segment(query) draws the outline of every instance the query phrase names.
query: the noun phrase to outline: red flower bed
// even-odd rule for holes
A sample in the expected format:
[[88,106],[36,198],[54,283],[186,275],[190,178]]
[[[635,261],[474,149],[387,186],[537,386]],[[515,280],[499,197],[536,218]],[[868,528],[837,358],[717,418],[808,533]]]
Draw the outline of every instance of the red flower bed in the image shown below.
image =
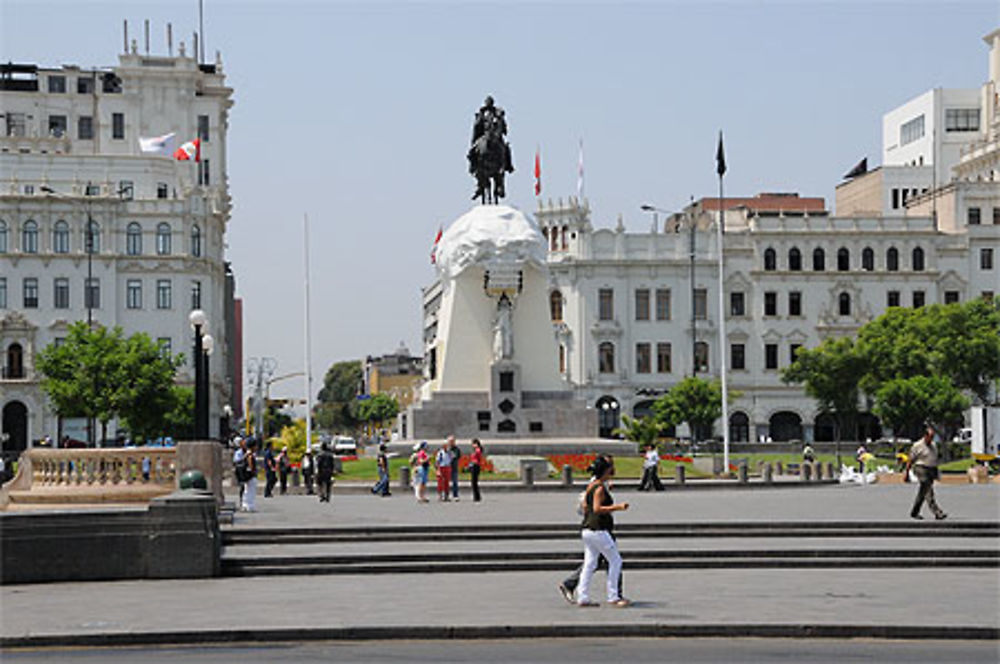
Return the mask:
[[586,472],[589,466],[593,463],[596,458],[596,454],[565,454],[561,455],[548,455],[546,459],[559,471],[564,465],[568,465],[578,472]]
[[669,454],[671,455],[663,455],[662,460],[672,461],[682,463],[693,463],[693,458],[679,455]]
[[[470,455],[463,455],[459,460],[459,472],[467,472],[471,457]],[[488,473],[494,472],[494,467],[492,462],[489,458],[485,458],[480,468],[481,472]]]

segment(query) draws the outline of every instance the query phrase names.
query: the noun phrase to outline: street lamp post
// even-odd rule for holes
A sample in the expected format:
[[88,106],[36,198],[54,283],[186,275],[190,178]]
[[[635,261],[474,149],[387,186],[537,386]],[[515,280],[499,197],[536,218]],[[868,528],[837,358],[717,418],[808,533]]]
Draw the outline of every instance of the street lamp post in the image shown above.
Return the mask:
[[193,363],[195,370],[195,417],[194,438],[200,440],[207,438],[208,432],[208,422],[207,393],[205,382],[206,364],[205,353],[206,337],[211,337],[203,333],[203,329],[207,329],[207,317],[201,309],[196,309],[189,314],[189,321],[194,331],[194,346]]

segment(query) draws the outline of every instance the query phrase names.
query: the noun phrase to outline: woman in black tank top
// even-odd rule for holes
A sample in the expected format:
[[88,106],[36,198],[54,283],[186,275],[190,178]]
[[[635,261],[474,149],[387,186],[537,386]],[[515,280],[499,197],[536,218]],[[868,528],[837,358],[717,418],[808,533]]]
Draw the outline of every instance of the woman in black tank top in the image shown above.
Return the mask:
[[603,556],[609,563],[607,586],[607,601],[614,606],[624,607],[629,605],[629,601],[621,597],[619,583],[622,561],[614,539],[611,535],[613,528],[612,512],[628,510],[629,505],[625,502],[615,504],[606,483],[614,473],[614,463],[607,457],[599,456],[594,463],[594,478],[587,487],[581,536],[585,547],[584,566],[578,590],[579,596],[578,603],[580,607],[598,606],[588,598],[590,581],[597,567],[599,557]]

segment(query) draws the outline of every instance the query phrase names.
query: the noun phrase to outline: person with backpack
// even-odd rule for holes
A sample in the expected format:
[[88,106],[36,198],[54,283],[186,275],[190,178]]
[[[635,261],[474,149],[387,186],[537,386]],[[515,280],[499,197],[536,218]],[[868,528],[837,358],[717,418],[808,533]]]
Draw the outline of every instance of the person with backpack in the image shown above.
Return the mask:
[[334,468],[334,459],[333,455],[330,451],[328,442],[324,441],[321,446],[321,450],[316,459],[317,477],[317,487],[320,502],[330,502],[332,479]]

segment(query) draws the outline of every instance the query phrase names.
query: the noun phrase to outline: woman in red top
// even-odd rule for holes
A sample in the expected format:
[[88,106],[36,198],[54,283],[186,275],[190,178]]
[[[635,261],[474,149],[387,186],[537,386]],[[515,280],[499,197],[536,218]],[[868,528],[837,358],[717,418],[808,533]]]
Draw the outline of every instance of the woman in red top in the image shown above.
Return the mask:
[[481,502],[481,495],[479,489],[479,475],[484,462],[484,456],[481,442],[475,437],[471,442],[473,449],[468,467],[470,472],[473,497],[474,502]]

